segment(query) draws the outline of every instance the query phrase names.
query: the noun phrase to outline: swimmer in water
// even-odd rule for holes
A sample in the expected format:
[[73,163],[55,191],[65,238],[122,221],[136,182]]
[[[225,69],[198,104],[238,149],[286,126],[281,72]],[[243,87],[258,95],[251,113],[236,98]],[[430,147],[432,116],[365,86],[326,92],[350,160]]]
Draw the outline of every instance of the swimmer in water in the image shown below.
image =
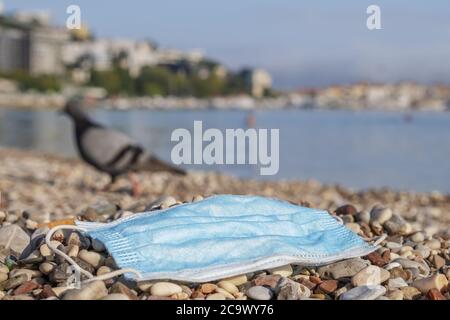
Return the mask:
[[246,118],[247,123],[247,127],[250,128],[254,128],[256,124],[256,120],[254,115],[253,112],[250,112],[247,116],[247,120]]

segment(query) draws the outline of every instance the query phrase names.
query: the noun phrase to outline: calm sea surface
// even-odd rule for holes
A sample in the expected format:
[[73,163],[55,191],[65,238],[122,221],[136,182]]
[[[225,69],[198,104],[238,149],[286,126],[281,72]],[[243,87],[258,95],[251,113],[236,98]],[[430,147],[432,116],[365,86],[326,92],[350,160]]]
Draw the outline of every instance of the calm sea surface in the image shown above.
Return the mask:
[[[407,116],[402,113],[380,112],[316,111],[283,110],[279,111],[253,111],[256,128],[280,128],[280,168],[277,175],[260,177],[258,167],[249,165],[191,166],[186,168],[221,171],[245,178],[268,179],[303,179],[313,178],[325,183],[337,183],[357,189],[388,186],[399,190],[428,191],[436,190],[450,193],[450,113],[412,113]],[[175,143],[170,141],[172,131],[177,128],[185,128],[192,131],[194,120],[202,120],[204,128],[246,128],[249,113],[245,111],[147,111],[143,110],[125,111],[112,111],[100,110],[91,113],[92,117],[105,124],[125,131],[162,158],[169,160],[171,151]],[[71,121],[54,111],[19,111],[11,109],[0,109],[0,146],[24,148],[68,156],[76,156]]]

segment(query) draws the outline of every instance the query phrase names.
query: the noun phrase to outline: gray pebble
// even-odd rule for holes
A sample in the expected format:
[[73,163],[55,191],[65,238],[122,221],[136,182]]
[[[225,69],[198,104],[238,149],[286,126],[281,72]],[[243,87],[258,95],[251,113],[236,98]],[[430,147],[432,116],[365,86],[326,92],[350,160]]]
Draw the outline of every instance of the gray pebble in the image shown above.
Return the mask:
[[379,285],[376,285],[372,286],[362,286],[356,287],[342,294],[340,297],[341,300],[374,300],[383,295],[386,293],[386,289],[383,286]]
[[254,300],[268,300],[272,299],[273,295],[273,292],[268,288],[261,286],[254,286],[247,290],[246,295],[250,298]]

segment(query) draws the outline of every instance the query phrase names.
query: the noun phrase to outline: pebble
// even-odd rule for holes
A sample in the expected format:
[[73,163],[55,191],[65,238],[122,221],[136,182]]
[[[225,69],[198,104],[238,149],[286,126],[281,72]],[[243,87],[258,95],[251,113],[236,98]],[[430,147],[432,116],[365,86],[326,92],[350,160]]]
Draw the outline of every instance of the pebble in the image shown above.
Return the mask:
[[375,285],[371,286],[359,286],[352,289],[342,294],[340,297],[341,300],[374,300],[383,295],[386,293],[386,289],[382,286],[378,285]]
[[415,248],[415,252],[418,253],[421,257],[425,259],[429,257],[431,253],[431,250],[427,247],[421,244],[418,244]]
[[30,219],[27,219],[25,223],[25,228],[32,230],[34,230],[38,228],[38,224],[37,222]]
[[399,235],[405,235],[411,232],[412,228],[410,224],[405,221],[402,217],[396,214],[393,214],[391,218],[387,221],[384,224],[385,229],[387,230],[389,234],[394,235],[392,234]]
[[[40,253],[43,257],[49,257],[53,255],[53,251],[49,248],[47,244],[45,244],[45,243],[41,245],[39,249]],[[60,242],[52,240],[50,243],[54,246],[57,247],[61,244]]]
[[140,291],[144,292],[148,292],[155,282],[156,281],[150,280],[148,281],[142,281],[138,282],[137,287]]
[[52,290],[57,297],[60,297],[65,293],[70,290],[72,290],[72,288],[68,287],[60,286],[62,287],[52,287]]
[[168,297],[174,294],[182,292],[182,288],[176,284],[168,282],[157,282],[151,286],[150,291],[151,295],[155,296],[164,297]]
[[217,285],[218,287],[223,289],[231,294],[235,294],[239,292],[239,290],[236,285],[235,285],[231,282],[223,280],[224,281],[220,281]]
[[407,287],[408,285],[404,279],[400,277],[396,277],[398,278],[389,279],[388,281],[388,285],[389,289],[401,288],[402,287]]
[[277,275],[284,277],[288,277],[292,275],[293,274],[293,270],[291,265],[284,265],[286,266],[282,266],[275,268],[273,268],[268,270],[270,274]]
[[407,269],[411,269],[412,273],[416,269],[420,276],[421,275],[425,277],[429,275],[430,270],[428,266],[425,262],[421,263],[407,259],[401,258],[399,258],[394,261],[401,264],[403,268]]
[[[216,291],[216,293],[220,293],[224,295],[227,299],[235,299],[235,296],[230,293],[227,291],[221,288],[217,288]],[[189,294],[188,297],[190,296]]]
[[390,252],[391,251],[387,250],[382,255],[379,253],[375,251],[369,254],[367,257],[372,264],[377,266],[381,267],[385,265],[389,262],[390,258]]
[[325,277],[327,278],[338,279],[346,277],[352,277],[360,271],[368,266],[369,264],[367,261],[359,258],[350,259],[341,261],[324,266],[318,268],[318,272],[321,278]]
[[448,285],[448,281],[445,275],[441,274],[437,274],[427,278],[417,280],[412,283],[412,286],[416,288],[424,294],[426,294],[429,290],[434,289],[441,290]]
[[39,295],[38,295],[40,299],[46,299],[52,297],[56,297],[56,293],[53,291],[52,287],[48,285],[44,285],[41,292],[40,291]]
[[23,283],[15,289],[13,294],[16,295],[20,295],[29,293],[34,290],[38,288],[39,288],[39,284],[36,282],[32,280],[31,280]]
[[364,286],[377,285],[382,283],[386,281],[390,278],[390,272],[374,265],[370,265],[362,270],[352,277],[351,282],[354,287],[360,286]]
[[394,252],[399,252],[401,250],[402,246],[402,245],[396,242],[387,242],[386,245],[386,247]]
[[418,289],[414,287],[409,286],[407,287],[403,287],[399,289],[402,291],[404,298],[404,300],[414,300],[420,297],[421,293]]
[[22,253],[27,247],[30,243],[30,237],[22,228],[15,224],[0,227],[0,247],[9,248],[18,253]]
[[424,241],[425,239],[425,235],[421,232],[417,232],[413,234],[410,238],[413,242],[420,243]]
[[436,269],[439,269],[446,265],[446,260],[442,257],[439,255],[434,255],[432,259],[432,261]]
[[325,280],[318,285],[318,289],[316,290],[320,291],[319,293],[329,294],[337,290],[338,285],[338,281],[336,280]]
[[128,300],[138,300],[138,297],[134,291],[133,291],[124,284],[120,282],[116,282],[115,284],[111,286],[110,291],[109,289],[110,294],[122,294],[128,297]]
[[237,286],[239,286],[245,284],[248,280],[247,276],[244,274],[242,275],[240,275],[231,277],[224,279],[224,280],[233,284]]
[[376,222],[380,224],[383,224],[392,218],[393,214],[391,209],[379,206],[374,206],[372,209],[370,214],[372,222]]
[[262,275],[264,276],[259,276],[257,277],[252,281],[255,286],[265,286],[274,289],[278,286],[279,283],[282,278],[280,275]]
[[443,294],[442,296],[442,294],[439,290],[435,289],[430,289],[426,295],[429,300],[447,300]]
[[315,293],[311,295],[310,298],[316,300],[323,300],[327,297],[323,294]]
[[112,269],[106,266],[102,266],[97,270],[96,275],[98,276],[109,273],[113,271]]
[[357,210],[354,206],[350,204],[346,204],[346,205],[341,206],[335,210],[335,214],[339,216],[345,215],[349,215],[353,216],[357,215]]
[[206,299],[207,300],[226,300],[226,298],[224,294],[220,293],[215,293],[208,295]]
[[289,279],[283,279],[284,284],[280,285],[280,289],[278,293],[277,299],[280,300],[300,300],[308,298],[311,296],[311,291],[305,286]]
[[430,249],[431,250],[437,250],[441,248],[441,245],[439,240],[435,239],[430,239],[432,240],[425,241],[424,245]]
[[3,272],[0,272],[0,283],[1,283],[7,280],[8,278],[8,274]]
[[103,298],[107,296],[108,292],[105,285],[103,281],[94,281],[89,283],[80,289],[75,289],[69,290],[64,293],[63,300],[98,300]]
[[369,224],[370,220],[370,212],[365,210],[364,210],[360,212],[359,212],[357,216],[357,220],[366,224]]
[[91,245],[94,251],[98,252],[102,252],[106,250],[106,249],[103,243],[100,241],[96,239],[93,239]]
[[77,257],[79,253],[79,246],[77,245],[70,245],[67,254],[70,257]]
[[189,299],[190,296],[184,292],[180,292],[182,293],[177,293],[169,297],[177,300],[185,300]]
[[19,276],[13,277],[10,278],[2,284],[5,290],[7,290],[14,289],[27,281],[31,280],[27,274],[20,274]]
[[118,207],[114,204],[107,201],[102,200],[90,206],[85,210],[84,215],[94,220],[99,216],[105,215],[109,216],[113,216],[116,212]]
[[359,224],[355,223],[346,223],[345,226],[353,232],[357,234],[359,234],[361,232],[361,228]]
[[84,249],[79,252],[78,257],[85,262],[96,268],[100,267],[103,264],[104,260],[104,259],[101,254],[100,254],[96,252],[90,251]]
[[246,294],[250,299],[255,300],[268,300],[272,299],[273,295],[273,291],[268,288],[261,286],[253,286],[246,291]]
[[195,195],[192,200],[192,202],[196,202],[200,201],[204,199],[204,197],[200,195]]
[[78,246],[78,248],[81,244],[80,235],[76,232],[72,232],[69,236],[67,241],[67,245],[70,246]]
[[0,211],[0,224],[4,222],[2,221],[5,221],[6,217],[6,213],[4,211]]
[[9,268],[5,265],[2,263],[0,263],[0,273],[9,273]]
[[161,209],[165,209],[170,207],[176,204],[177,202],[175,198],[170,196],[168,196],[163,199],[160,205],[160,206]]
[[400,290],[392,290],[387,292],[386,297],[387,297],[391,300],[403,300],[404,296],[403,292]]
[[41,272],[37,270],[23,269],[13,269],[9,274],[10,277],[15,277],[23,274],[27,276],[28,280],[31,280],[32,278],[41,277],[42,275],[42,273]]
[[123,294],[117,293],[112,293],[100,299],[103,300],[130,300],[129,297]]
[[213,293],[217,289],[217,285],[210,283],[205,283],[201,285],[200,289],[202,293],[207,294]]

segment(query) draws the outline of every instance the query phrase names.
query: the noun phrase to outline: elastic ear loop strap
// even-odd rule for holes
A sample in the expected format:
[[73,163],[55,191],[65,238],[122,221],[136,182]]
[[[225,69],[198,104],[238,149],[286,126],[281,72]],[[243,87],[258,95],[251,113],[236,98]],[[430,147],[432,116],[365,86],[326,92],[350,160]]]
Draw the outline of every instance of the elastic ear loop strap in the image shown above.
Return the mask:
[[56,254],[64,258],[68,262],[79,272],[89,278],[81,283],[86,283],[98,280],[107,280],[126,273],[131,273],[136,274],[138,278],[142,278],[140,272],[134,269],[128,268],[121,269],[98,276],[95,276],[82,268],[69,256],[51,243],[52,237],[55,232],[59,230],[70,230],[87,231],[81,227],[70,225],[61,225],[55,227],[48,231],[45,238],[45,242],[50,249]]

